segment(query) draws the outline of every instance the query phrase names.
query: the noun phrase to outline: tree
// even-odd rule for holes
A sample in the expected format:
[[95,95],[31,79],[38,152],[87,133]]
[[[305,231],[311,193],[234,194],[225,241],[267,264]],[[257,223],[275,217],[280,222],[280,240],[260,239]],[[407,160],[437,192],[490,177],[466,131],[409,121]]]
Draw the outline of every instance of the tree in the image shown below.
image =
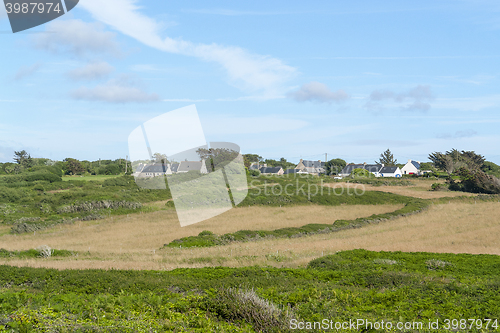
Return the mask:
[[338,158],[325,162],[325,171],[327,175],[337,175],[347,164],[345,160]]
[[29,168],[33,166],[34,166],[34,162],[31,156],[24,150],[20,151],[15,151],[14,154],[14,161],[18,164],[23,168]]
[[255,154],[244,154],[243,157],[244,159],[244,163],[245,167],[249,168],[252,163],[258,163],[262,161],[263,160],[262,156]]
[[66,174],[68,174],[75,175],[84,172],[85,169],[84,168],[80,161],[77,160],[72,158],[67,158],[63,161],[65,162],[64,167],[65,171],[66,169]]
[[384,166],[395,166],[397,163],[397,161],[394,157],[390,150],[391,149],[388,149],[380,155],[380,157],[379,161],[375,161],[375,163],[384,164]]
[[500,177],[500,166],[492,162],[486,161],[485,161],[483,165],[482,170],[486,173],[493,176]]
[[231,149],[225,148],[213,148],[207,149],[203,148],[199,148],[196,152],[202,160],[206,160],[206,166],[209,171],[221,169],[234,160],[239,156],[239,152]]
[[155,153],[154,155],[153,153],[153,157],[156,163],[168,163],[167,158],[168,157],[164,154],[159,153]]
[[484,156],[477,154],[473,151],[460,151],[456,149],[453,149],[444,153],[436,152],[429,154],[429,159],[433,162],[435,167],[439,169],[447,172],[449,176],[455,171],[463,167],[467,168],[469,170],[479,170],[483,167],[485,160]]
[[425,163],[420,163],[420,168],[421,172],[422,170],[426,171],[428,170],[432,172],[436,172],[436,169],[432,163],[428,162],[423,162]]

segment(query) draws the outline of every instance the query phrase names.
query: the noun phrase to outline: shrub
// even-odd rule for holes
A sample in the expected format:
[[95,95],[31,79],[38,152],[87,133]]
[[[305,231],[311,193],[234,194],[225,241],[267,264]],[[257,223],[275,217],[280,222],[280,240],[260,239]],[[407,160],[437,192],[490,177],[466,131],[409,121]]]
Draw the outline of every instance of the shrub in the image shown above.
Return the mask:
[[39,254],[40,257],[44,258],[48,258],[52,256],[53,252],[53,251],[50,247],[46,245],[44,245],[37,247],[36,250]]
[[0,202],[15,202],[19,200],[20,198],[20,196],[17,190],[1,186],[0,189]]
[[350,175],[351,178],[375,178],[375,175],[368,171],[368,170],[360,168],[359,168],[352,170],[352,171]]
[[237,323],[243,321],[252,325],[257,332],[285,332],[289,331],[289,324],[293,317],[291,311],[287,310],[283,310],[271,302],[260,297],[253,289],[248,290],[229,288],[227,289],[221,289],[217,290],[213,298],[206,299],[205,305],[207,310],[225,320],[231,322]]
[[249,176],[253,177],[257,177],[261,175],[260,171],[258,170],[248,170],[248,172]]
[[426,262],[427,267],[429,270],[433,270],[445,268],[447,266],[453,265],[450,263],[442,260],[432,259],[431,259],[427,261]]
[[439,191],[448,189],[448,185],[441,183],[433,183],[431,187],[432,191]]
[[31,182],[39,180],[49,181],[51,183],[59,181],[62,181],[61,177],[49,172],[35,172],[33,173],[28,173],[24,174],[24,180],[30,182]]

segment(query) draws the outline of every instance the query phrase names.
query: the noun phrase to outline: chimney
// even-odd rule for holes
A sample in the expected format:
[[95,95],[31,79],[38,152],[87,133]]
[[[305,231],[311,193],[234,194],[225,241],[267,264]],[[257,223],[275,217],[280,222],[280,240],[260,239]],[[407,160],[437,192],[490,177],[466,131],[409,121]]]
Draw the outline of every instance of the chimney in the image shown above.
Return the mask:
[[363,165],[366,165],[368,163],[364,162]]
[[409,158],[408,163],[411,163],[412,160],[410,159]]
[[300,159],[300,162],[303,162],[303,159]]

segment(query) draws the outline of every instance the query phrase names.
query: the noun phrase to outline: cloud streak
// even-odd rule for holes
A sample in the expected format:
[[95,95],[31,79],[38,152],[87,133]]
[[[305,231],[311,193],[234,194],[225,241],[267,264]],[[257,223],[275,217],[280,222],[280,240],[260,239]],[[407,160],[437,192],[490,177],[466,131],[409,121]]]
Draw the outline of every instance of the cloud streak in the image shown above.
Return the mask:
[[136,86],[126,77],[121,77],[121,78],[108,81],[106,84],[96,86],[92,88],[86,87],[81,87],[71,92],[71,96],[73,99],[91,101],[113,103],[145,103],[159,101],[160,99],[158,95],[153,93],[148,93]]
[[437,138],[442,139],[456,139],[469,138],[474,136],[478,133],[475,130],[470,129],[466,130],[456,131],[454,134],[446,133],[438,135]]
[[36,34],[33,38],[35,48],[55,53],[69,53],[81,57],[91,54],[106,54],[116,56],[120,55],[119,47],[115,39],[116,34],[105,30],[103,25],[99,23],[87,23],[78,19],[73,19],[69,20],[58,20],[48,23],[47,30],[55,32],[50,34]]
[[340,89],[336,91],[330,90],[325,84],[318,82],[313,81],[303,85],[297,90],[293,92],[288,93],[286,96],[298,102],[304,102],[309,101],[319,103],[330,103],[334,102],[338,103],[349,99],[349,95],[345,91]]
[[81,68],[78,68],[67,73],[67,76],[73,80],[78,81],[85,81],[98,80],[106,77],[114,71],[114,67],[106,62],[93,62],[95,63],[90,63],[85,66]]
[[411,111],[417,111],[424,112],[429,110],[431,106],[430,102],[435,99],[429,85],[419,85],[403,93],[397,93],[390,90],[376,90],[371,93],[365,106],[368,110],[375,111],[379,111],[385,108],[381,103],[388,101],[392,102],[399,106],[400,109]]
[[29,66],[24,66],[19,69],[16,73],[14,77],[15,82],[16,81],[19,81],[27,77],[32,75],[38,71],[42,65],[41,63],[36,63],[36,64]]
[[231,46],[224,46],[217,44],[199,44],[179,39],[167,38],[160,37],[161,25],[153,19],[141,14],[135,0],[108,0],[104,2],[99,0],[88,0],[80,3],[80,7],[87,10],[98,20],[110,26],[124,34],[137,40],[146,45],[165,52],[195,57],[201,60],[218,64],[224,69],[231,84],[242,90],[253,93],[258,92],[270,98],[282,94],[284,84],[295,75],[296,69],[285,64],[281,60],[265,55],[253,54],[239,47]]

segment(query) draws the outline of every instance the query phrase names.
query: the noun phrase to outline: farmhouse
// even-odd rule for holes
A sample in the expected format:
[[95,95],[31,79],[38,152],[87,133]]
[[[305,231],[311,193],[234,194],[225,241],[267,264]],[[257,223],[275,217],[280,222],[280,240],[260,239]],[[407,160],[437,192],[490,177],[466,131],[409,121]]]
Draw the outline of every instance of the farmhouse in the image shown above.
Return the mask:
[[295,168],[299,170],[303,173],[311,174],[313,175],[317,175],[324,174],[325,172],[325,163],[320,160],[316,161],[305,161],[301,158],[300,161]]
[[420,162],[416,161],[414,161],[410,159],[401,169],[402,173],[405,174],[412,175],[410,174],[420,175]]
[[266,175],[266,174],[283,175],[284,173],[284,171],[282,167],[263,167],[259,169],[261,173],[261,174]]
[[295,174],[309,174],[305,171],[303,171],[299,169],[288,169],[284,171],[284,175]]
[[209,173],[206,167],[205,160],[201,160],[203,161],[184,161],[180,162],[179,167],[178,165],[177,173],[185,173],[191,171],[198,171],[203,174]]
[[143,164],[139,164],[139,165],[134,173],[134,177],[154,177],[168,175],[178,173],[185,173],[192,170],[197,171],[203,174],[208,173],[204,159],[203,161],[183,161],[180,163],[165,164],[163,163]]
[[381,177],[398,177],[396,178],[402,177],[402,172],[400,168],[396,166],[385,166],[379,171]]

